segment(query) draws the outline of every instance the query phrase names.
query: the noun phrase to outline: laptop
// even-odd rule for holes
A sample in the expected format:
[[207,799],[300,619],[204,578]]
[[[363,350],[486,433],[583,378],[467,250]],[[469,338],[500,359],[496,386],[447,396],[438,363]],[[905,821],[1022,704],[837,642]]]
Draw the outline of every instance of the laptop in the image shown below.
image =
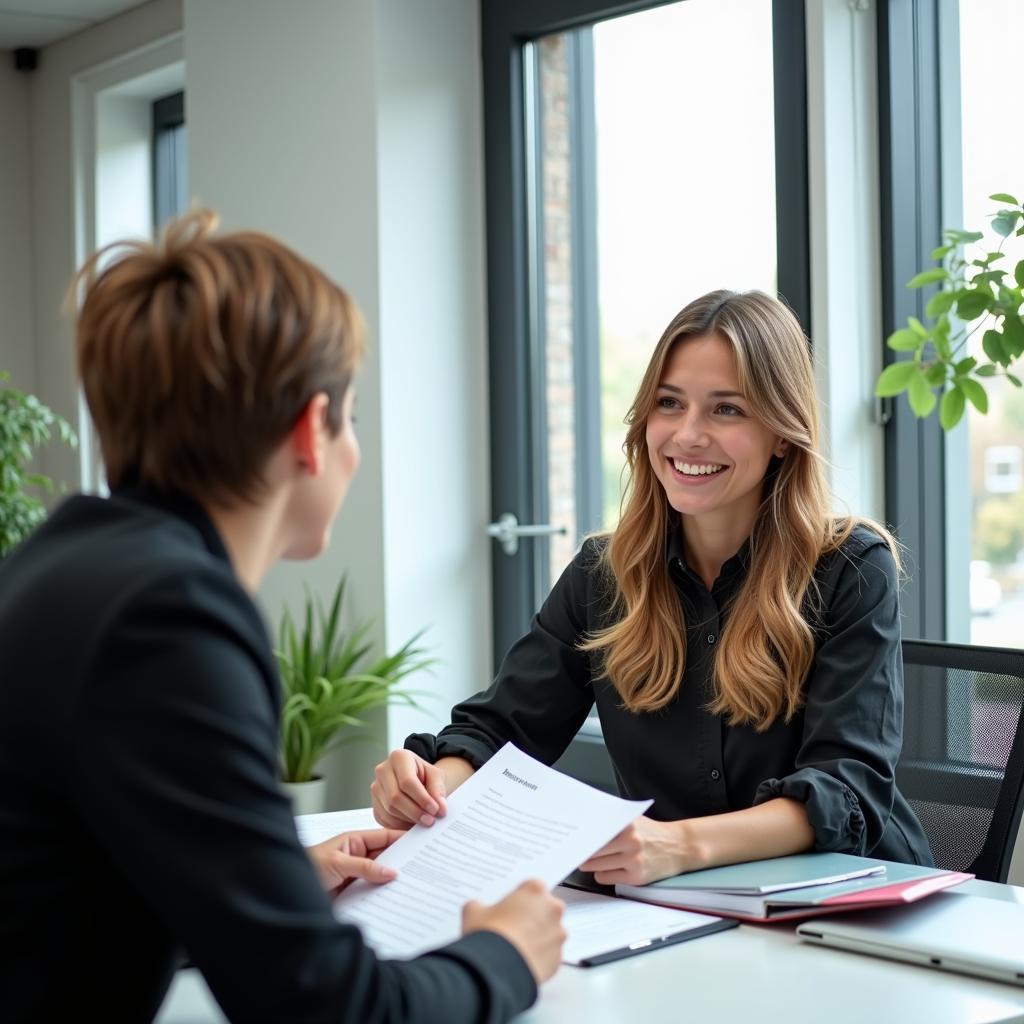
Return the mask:
[[909,906],[852,912],[802,923],[796,930],[802,941],[892,959],[1024,986],[1024,904],[979,896],[953,893],[939,893]]

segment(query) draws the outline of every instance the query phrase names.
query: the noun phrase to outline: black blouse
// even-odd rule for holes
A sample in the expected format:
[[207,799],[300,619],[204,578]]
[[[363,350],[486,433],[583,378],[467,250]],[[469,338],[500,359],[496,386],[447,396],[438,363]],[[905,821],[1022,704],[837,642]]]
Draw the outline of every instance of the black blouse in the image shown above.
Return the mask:
[[589,633],[609,624],[609,581],[598,563],[601,540],[588,540],[559,579],[525,635],[510,649],[491,688],[454,707],[451,722],[438,736],[410,735],[405,746],[431,761],[454,754],[479,767],[508,740],[549,765],[557,760],[595,704],[621,795],[634,799],[654,798],[648,814],[658,820],[674,820],[747,808],[782,795],[804,803],[815,837],[815,848],[931,865],[928,843],[916,816],[895,786],[894,769],[902,744],[903,689],[897,571],[885,542],[874,532],[859,526],[840,550],[820,558],[805,615],[815,633],[816,653],[806,684],[806,704],[787,725],[780,717],[761,734],[748,725],[732,725],[706,709],[713,695],[713,653],[727,624],[728,607],[750,570],[746,547],[725,563],[710,592],[683,559],[681,530],[673,530],[666,547],[669,574],[678,592],[687,628],[687,664],[677,697],[661,711],[636,713],[624,709],[613,685],[599,676],[597,657],[580,651],[577,644]]

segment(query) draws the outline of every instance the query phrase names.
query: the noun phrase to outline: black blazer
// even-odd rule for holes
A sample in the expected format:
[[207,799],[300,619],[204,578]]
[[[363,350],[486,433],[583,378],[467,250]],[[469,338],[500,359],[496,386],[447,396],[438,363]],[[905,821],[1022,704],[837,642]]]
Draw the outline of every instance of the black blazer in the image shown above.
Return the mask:
[[217,531],[197,504],[133,487],[108,499],[74,496],[0,567],[0,1014],[8,1021],[73,1019],[92,1010],[110,1021],[142,1021],[155,1016],[183,951],[199,967],[226,1014],[234,1021],[503,1021],[530,1004],[537,994],[531,974],[515,949],[495,933],[477,932],[437,952],[407,963],[379,962],[354,927],[338,923],[296,834],[289,804],[280,791],[276,740],[279,697],[275,666],[261,616],[236,579]]

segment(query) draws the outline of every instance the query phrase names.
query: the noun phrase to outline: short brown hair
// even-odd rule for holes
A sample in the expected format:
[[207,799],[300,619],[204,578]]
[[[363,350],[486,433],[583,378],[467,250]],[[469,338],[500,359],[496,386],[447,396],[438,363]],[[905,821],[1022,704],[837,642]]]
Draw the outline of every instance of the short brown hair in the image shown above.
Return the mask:
[[157,487],[226,502],[254,498],[261,489],[265,464],[315,394],[328,394],[328,428],[335,434],[341,425],[342,402],[362,354],[364,330],[360,313],[351,298],[322,272],[279,241],[261,233],[243,232],[213,237],[218,217],[209,210],[198,210],[168,224],[157,244],[140,241],[117,242],[95,253],[76,274],[72,287],[83,291],[75,338],[78,372],[100,441],[107,477],[112,489],[133,478]]

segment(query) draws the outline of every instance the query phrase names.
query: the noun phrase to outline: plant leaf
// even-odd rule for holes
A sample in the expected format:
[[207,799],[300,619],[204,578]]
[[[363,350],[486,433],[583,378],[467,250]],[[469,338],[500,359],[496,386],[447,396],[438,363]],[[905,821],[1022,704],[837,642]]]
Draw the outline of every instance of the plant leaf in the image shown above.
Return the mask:
[[908,400],[913,411],[918,418],[923,418],[930,414],[936,405],[936,395],[925,379],[924,375],[916,372],[911,379],[908,388]]
[[959,381],[959,386],[966,397],[980,413],[987,414],[988,410],[988,396],[983,386],[976,380],[969,378],[965,378]]
[[1008,314],[1004,317],[1002,328],[1003,348],[1011,358],[1018,358],[1024,351],[1024,323],[1017,314]]
[[1018,206],[1020,205],[1017,200],[1011,195],[1007,193],[996,193],[989,196],[990,199],[997,202],[1007,203],[1013,206]]
[[955,293],[950,291],[939,291],[929,299],[925,311],[927,316],[934,318],[949,311],[953,306],[955,299]]
[[914,351],[923,345],[923,339],[913,330],[908,328],[904,328],[896,331],[890,335],[887,341],[887,346],[895,351]]
[[944,430],[950,430],[958,424],[963,415],[965,403],[964,393],[957,384],[943,394],[940,404],[939,414],[940,424]]
[[1003,212],[993,217],[991,222],[993,231],[1002,236],[1006,237],[1013,233],[1016,227],[1017,215],[1007,212]]
[[997,363],[1005,365],[1009,362],[1009,358],[1004,347],[1001,333],[994,330],[987,330],[984,334],[982,340],[982,345],[984,353],[993,363]]
[[916,275],[905,285],[909,289],[916,289],[935,282],[948,280],[950,275],[948,271],[944,268],[932,268]]
[[995,375],[997,371],[997,367],[991,363],[980,366],[975,372],[978,377],[991,377]]
[[917,372],[917,365],[911,360],[904,360],[890,365],[884,369],[876,384],[875,394],[880,397],[891,397],[899,394],[908,388],[911,379]]
[[987,312],[993,297],[983,289],[964,289],[957,294],[957,314],[963,321],[972,321]]
[[959,244],[966,244],[981,241],[984,237],[983,232],[976,232],[957,229],[951,229],[946,231],[946,237],[952,241]]

